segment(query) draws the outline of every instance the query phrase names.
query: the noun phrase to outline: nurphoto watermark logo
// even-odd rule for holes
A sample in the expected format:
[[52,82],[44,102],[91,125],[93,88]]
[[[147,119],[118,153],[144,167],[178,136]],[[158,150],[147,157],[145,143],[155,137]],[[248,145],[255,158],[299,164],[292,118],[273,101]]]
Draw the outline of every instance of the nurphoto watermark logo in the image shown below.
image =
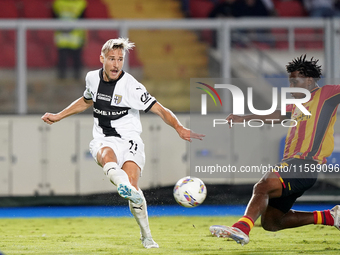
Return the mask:
[[[253,87],[248,87],[246,96],[248,109],[252,114],[260,116],[268,116],[270,115],[280,108],[281,116],[286,116],[286,109],[288,105],[295,105],[298,110],[304,115],[309,116],[311,114],[303,104],[309,101],[311,97],[311,94],[309,90],[302,88],[281,87],[280,93],[278,93],[278,88],[272,86],[271,101],[272,103],[270,108],[265,110],[259,110],[254,107],[253,92]],[[212,86],[206,83],[200,82],[195,83],[202,85],[195,87],[206,93],[201,93],[201,115],[208,115],[207,96],[208,94],[217,107],[218,104],[215,98],[216,96],[221,106],[224,106],[220,95],[215,89],[220,89],[227,90],[232,95],[232,113],[235,115],[245,115],[245,96],[241,89],[235,85],[229,84],[215,84]],[[265,123],[262,119],[252,119],[245,121],[245,120],[241,123],[234,123],[225,119],[213,119],[212,127],[216,127],[218,125],[228,125],[232,126],[236,124],[246,126],[246,124],[250,127],[262,127]],[[269,118],[265,119],[266,123],[270,123],[273,128],[275,122],[279,121],[283,127],[297,126],[297,121],[293,119],[273,119]],[[288,98],[286,94],[301,93],[305,95],[303,98]],[[281,103],[279,108],[278,103],[279,95]]]
[[[297,128],[303,121],[313,117],[312,105],[310,103],[313,93],[306,89],[294,87],[290,87],[290,82],[286,75],[272,78],[269,74],[268,77],[246,78],[190,78],[190,128],[205,135],[204,141],[191,143],[189,153],[190,161],[189,165],[190,175],[202,178],[219,178],[217,182],[234,183],[241,183],[256,182],[266,171],[271,171],[282,158],[283,142],[290,129]],[[285,171],[286,167],[279,170]]]

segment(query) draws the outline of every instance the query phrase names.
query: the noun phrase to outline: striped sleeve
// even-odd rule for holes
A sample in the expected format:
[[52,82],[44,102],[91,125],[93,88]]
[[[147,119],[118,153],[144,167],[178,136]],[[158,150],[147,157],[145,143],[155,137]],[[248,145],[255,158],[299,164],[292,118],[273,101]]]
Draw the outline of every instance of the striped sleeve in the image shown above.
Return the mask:
[[291,117],[293,106],[294,105],[290,104],[286,106],[286,118],[288,119],[292,118]]

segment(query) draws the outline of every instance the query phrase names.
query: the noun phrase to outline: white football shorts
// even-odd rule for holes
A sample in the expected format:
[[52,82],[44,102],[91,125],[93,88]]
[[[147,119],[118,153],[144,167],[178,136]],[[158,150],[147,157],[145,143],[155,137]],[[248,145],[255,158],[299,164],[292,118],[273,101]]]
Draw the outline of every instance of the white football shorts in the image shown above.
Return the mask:
[[117,163],[121,168],[126,161],[132,161],[136,163],[140,168],[142,172],[145,164],[145,159],[144,144],[141,138],[136,136],[131,139],[124,139],[117,137],[112,137],[98,138],[94,139],[90,142],[89,147],[91,153],[94,159],[97,163],[97,154],[100,149],[104,147],[108,147],[112,148],[117,158]]

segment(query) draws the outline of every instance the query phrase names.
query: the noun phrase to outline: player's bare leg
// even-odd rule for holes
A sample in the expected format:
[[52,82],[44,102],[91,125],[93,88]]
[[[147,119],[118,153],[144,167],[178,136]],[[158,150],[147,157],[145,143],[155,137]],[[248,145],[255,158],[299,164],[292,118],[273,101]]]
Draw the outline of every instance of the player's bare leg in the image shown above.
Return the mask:
[[285,213],[275,208],[268,206],[267,210],[262,214],[261,219],[261,223],[263,228],[268,231],[277,231],[289,228],[299,227],[311,224],[318,224],[334,226],[340,231],[340,206],[338,205],[330,210],[309,212],[291,210]]
[[245,211],[245,215],[251,218],[255,222],[262,214],[267,209],[269,200],[271,198],[280,197],[282,193],[282,184],[276,174],[272,172],[267,172],[261,179],[258,183],[256,183],[253,189],[253,194],[249,202]]
[[313,212],[303,212],[291,210],[287,213],[283,213],[283,212],[273,207],[269,206],[268,206],[266,211],[262,214],[261,219],[261,224],[264,229],[268,231],[277,231],[282,230],[287,228],[291,228],[298,227],[314,223],[314,219]]
[[159,248],[159,246],[152,238],[151,231],[149,227],[148,217],[147,206],[146,200],[142,191],[138,186],[138,182],[141,172],[139,167],[133,161],[128,161],[124,163],[122,168],[125,170],[129,177],[131,183],[138,191],[142,198],[143,202],[140,204],[136,204],[129,200],[129,206],[130,210],[139,226],[140,226],[141,239],[142,243],[145,248]]
[[137,204],[142,204],[142,198],[137,189],[131,184],[128,174],[122,169],[118,166],[117,161],[116,155],[112,149],[108,147],[105,147],[100,149],[97,155],[97,160],[99,164],[103,167],[104,174],[108,177],[113,184],[117,186],[118,194],[124,198],[132,201]]

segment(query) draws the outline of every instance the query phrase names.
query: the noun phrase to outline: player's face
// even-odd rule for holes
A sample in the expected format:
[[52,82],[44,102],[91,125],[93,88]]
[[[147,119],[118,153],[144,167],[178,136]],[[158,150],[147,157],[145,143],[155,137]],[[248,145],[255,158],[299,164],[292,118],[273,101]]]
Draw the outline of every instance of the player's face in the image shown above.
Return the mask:
[[100,59],[100,60],[103,65],[104,74],[103,74],[105,82],[106,81],[110,81],[118,79],[119,75],[121,74],[124,62],[124,57],[123,50],[119,49],[112,49],[103,57],[101,54]]
[[[311,81],[312,78],[306,77],[303,75],[298,72],[300,71],[295,71],[289,74],[289,83],[291,88],[300,88],[309,89]],[[304,98],[306,95],[303,93],[291,93],[292,96],[297,99],[300,98]]]

